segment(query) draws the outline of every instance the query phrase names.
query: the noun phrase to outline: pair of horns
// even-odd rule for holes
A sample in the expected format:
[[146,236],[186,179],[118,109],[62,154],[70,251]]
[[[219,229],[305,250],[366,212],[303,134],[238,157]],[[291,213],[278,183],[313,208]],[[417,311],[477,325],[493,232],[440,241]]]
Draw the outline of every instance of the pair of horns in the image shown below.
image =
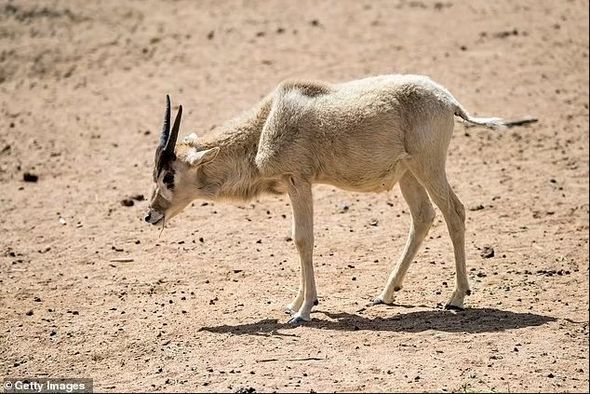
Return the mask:
[[156,154],[156,160],[158,169],[161,169],[165,162],[174,156],[174,151],[179,131],[182,114],[182,105],[179,106],[172,129],[170,128],[171,112],[171,103],[169,95],[166,95],[166,106],[164,118],[164,121],[159,143]]

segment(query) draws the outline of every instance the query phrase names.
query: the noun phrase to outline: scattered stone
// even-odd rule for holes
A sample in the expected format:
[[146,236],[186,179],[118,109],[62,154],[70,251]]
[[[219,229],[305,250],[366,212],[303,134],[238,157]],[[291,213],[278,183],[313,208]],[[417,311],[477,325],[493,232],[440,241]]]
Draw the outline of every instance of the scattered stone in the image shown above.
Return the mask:
[[38,175],[32,173],[26,172],[23,175],[23,180],[26,182],[36,183],[38,180]]
[[126,198],[122,200],[121,201],[121,205],[125,206],[126,207],[130,207],[134,205],[134,201],[131,199]]
[[131,199],[135,200],[136,201],[144,201],[145,199],[144,195],[142,194],[136,194],[132,196],[131,195]]
[[558,276],[569,275],[571,272],[568,270],[561,269],[559,270],[547,270],[541,269],[543,270],[538,270],[536,273],[539,275],[544,275],[549,277],[557,275]]
[[512,36],[517,36],[519,35],[519,31],[515,28],[512,30],[508,31],[504,31],[498,32],[494,34],[494,37],[499,38],[506,38]]
[[482,258],[490,258],[494,257],[495,253],[493,247],[489,246],[484,246],[484,247],[480,254]]
[[484,209],[484,205],[480,204],[478,204],[476,205],[470,206],[468,209],[471,211],[477,211],[482,210]]
[[111,261],[109,262],[122,262],[120,263],[127,262],[133,262],[134,260],[134,258],[114,258],[109,260]]
[[448,2],[448,3],[439,2],[435,2],[434,6],[433,6],[436,11],[440,11],[446,7],[452,7],[452,3]]
[[371,220],[370,218],[369,225],[376,227],[374,226],[378,226],[379,222],[378,219],[374,218],[372,218]]
[[257,392],[255,388],[251,387],[242,387],[235,391],[235,393],[247,394],[254,393],[256,393]]
[[73,65],[63,74],[63,78],[67,78],[71,77],[76,68],[76,65]]
[[28,316],[32,316],[34,314],[33,310],[30,310],[25,313],[27,317]]

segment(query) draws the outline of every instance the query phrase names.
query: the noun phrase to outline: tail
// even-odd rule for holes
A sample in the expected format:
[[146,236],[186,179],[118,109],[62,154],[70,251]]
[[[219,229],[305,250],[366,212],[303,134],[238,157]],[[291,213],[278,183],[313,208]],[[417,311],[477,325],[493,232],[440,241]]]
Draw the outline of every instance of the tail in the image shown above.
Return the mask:
[[460,117],[467,122],[473,124],[484,126],[490,128],[496,129],[507,128],[506,123],[503,119],[495,117],[474,117],[470,116],[460,104],[456,102],[454,110],[454,115]]

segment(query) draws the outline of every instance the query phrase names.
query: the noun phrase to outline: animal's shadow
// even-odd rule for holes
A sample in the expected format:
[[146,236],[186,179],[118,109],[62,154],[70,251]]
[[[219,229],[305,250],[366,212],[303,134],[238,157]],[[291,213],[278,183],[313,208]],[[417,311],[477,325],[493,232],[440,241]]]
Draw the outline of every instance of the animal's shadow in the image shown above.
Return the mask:
[[[491,308],[474,308],[455,313],[443,310],[437,310],[419,311],[399,314],[389,317],[365,317],[360,314],[340,313],[332,313],[324,311],[317,311],[313,315],[313,320],[304,325],[310,328],[328,330],[355,331],[361,330],[372,331],[406,332],[415,333],[430,330],[434,331],[476,333],[495,332],[538,326],[558,320],[556,318],[532,313],[507,311]],[[203,327],[199,330],[214,333],[230,333],[236,335],[290,335],[284,332],[276,331],[294,328],[287,323],[280,322],[276,319],[265,319],[257,322],[244,324]],[[320,313],[325,314],[329,319],[319,318]]]

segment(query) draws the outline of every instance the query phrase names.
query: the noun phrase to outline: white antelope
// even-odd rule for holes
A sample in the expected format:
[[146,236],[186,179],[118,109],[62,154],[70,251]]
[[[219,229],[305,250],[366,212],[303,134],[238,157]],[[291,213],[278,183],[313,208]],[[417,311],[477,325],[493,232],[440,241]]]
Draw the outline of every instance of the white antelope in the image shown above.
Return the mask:
[[293,314],[289,322],[297,325],[310,320],[310,313],[317,300],[313,263],[313,213],[312,184],[317,183],[328,184],[344,189],[362,192],[388,192],[397,182],[410,209],[412,221],[406,245],[382,292],[372,302],[390,304],[394,301],[394,293],[401,289],[404,277],[435,217],[432,201],[438,206],[445,219],[454,249],[456,272],[456,285],[446,308],[461,309],[470,291],[465,264],[465,208],[448,183],[445,168],[447,151],[454,129],[454,115],[470,123],[491,127],[501,127],[504,123],[500,118],[478,118],[470,116],[448,90],[423,75],[385,75],[338,84],[302,81],[283,82],[251,110],[227,125],[220,135],[197,138],[193,133],[176,145],[182,111],[181,105],[170,129],[170,101],[168,96],[163,129],[156,152],[153,179],[156,185],[145,220],[152,224],[165,223],[195,199],[228,199],[247,200],[264,193],[288,193],[291,203],[293,216],[292,237],[299,253],[301,265],[301,280],[297,295],[287,308]]

